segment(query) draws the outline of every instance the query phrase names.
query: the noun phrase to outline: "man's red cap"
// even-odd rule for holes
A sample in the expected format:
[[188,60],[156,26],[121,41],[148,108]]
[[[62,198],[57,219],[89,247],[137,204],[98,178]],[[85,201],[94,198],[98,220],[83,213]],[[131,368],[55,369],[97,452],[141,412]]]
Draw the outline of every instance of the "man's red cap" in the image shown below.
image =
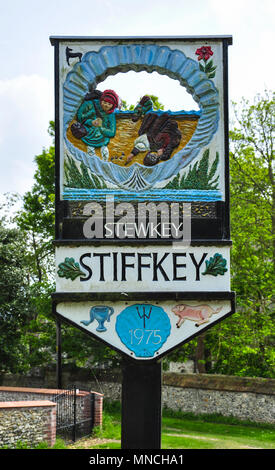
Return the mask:
[[119,98],[115,91],[111,90],[105,90],[102,94],[100,98],[100,101],[104,100],[105,101],[112,104],[114,106],[107,112],[110,113],[111,113],[118,107],[119,103]]

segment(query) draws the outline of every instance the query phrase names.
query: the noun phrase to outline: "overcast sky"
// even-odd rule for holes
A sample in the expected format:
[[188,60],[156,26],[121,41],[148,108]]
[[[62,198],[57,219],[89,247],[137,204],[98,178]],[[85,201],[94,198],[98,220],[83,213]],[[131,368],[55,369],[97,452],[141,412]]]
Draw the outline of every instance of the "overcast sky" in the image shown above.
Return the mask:
[[[35,167],[34,157],[50,145],[51,140],[47,132],[49,121],[54,119],[54,70],[53,61],[54,49],[49,42],[49,36],[122,36],[233,35],[233,45],[229,47],[229,99],[237,101],[242,97],[252,100],[256,93],[263,93],[265,88],[274,89],[275,63],[273,51],[275,39],[275,2],[271,0],[137,0],[10,0],[6,2],[2,0],[0,10],[0,50],[1,64],[0,87],[0,146],[1,180],[0,194],[7,192],[17,192],[21,194],[31,189]],[[137,96],[131,95],[125,88],[125,96],[120,97],[132,104],[139,96],[140,89],[136,90]],[[165,76],[154,94],[159,94],[160,101],[167,105],[161,90],[165,90]],[[186,106],[192,108],[192,102]]]

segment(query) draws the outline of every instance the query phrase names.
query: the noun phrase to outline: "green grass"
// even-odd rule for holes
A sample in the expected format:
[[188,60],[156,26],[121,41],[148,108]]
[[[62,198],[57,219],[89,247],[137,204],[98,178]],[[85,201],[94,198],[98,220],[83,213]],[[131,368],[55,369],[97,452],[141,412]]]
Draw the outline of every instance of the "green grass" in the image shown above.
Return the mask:
[[[33,446],[26,442],[21,440],[18,440],[15,445],[16,446],[5,445],[0,447],[0,450],[5,450],[14,449],[18,450],[23,449],[34,449],[38,450],[45,449],[50,449],[49,445],[46,441],[42,441],[36,445]],[[67,447],[65,441],[62,439],[57,437],[54,446],[50,448],[53,449],[66,449]]]
[[115,414],[113,414],[103,413],[103,421],[102,428],[97,428],[94,433],[95,436],[102,439],[113,439],[120,440],[121,438],[121,424],[120,417]]
[[121,449],[121,444],[117,442],[110,442],[106,443],[100,444],[96,446],[92,446],[89,448],[94,449]]
[[206,449],[223,449],[256,448],[268,449],[275,448],[275,430],[263,425],[261,426],[243,423],[232,423],[208,422],[201,418],[197,420],[185,418],[174,418],[164,417],[162,428],[162,448],[172,449],[181,448]]
[[[275,426],[271,425],[238,420],[232,417],[224,417],[220,415],[195,415],[164,409],[162,423],[162,449],[271,449],[275,449]],[[103,424],[102,429],[96,430],[96,436],[100,438],[120,440],[121,436],[120,405],[116,403],[104,403]],[[116,442],[113,443],[109,442],[101,445],[97,445],[97,448],[120,449],[120,443]]]

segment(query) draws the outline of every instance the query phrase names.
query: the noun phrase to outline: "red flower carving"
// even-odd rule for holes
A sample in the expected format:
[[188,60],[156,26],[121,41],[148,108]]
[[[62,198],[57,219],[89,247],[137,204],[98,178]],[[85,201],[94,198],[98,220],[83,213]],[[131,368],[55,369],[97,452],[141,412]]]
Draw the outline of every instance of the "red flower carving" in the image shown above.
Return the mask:
[[197,56],[198,54],[198,60],[200,61],[202,58],[205,62],[206,61],[213,55],[213,51],[211,50],[211,46],[202,46],[202,47],[197,49],[195,53]]
[[200,63],[199,64],[199,69],[206,74],[209,79],[211,79],[215,77],[216,71],[217,66],[214,66],[212,58],[209,62],[207,62],[209,58],[213,55],[213,51],[211,50],[211,46],[202,46],[196,50],[195,54],[198,55],[198,61],[203,60],[204,64]]

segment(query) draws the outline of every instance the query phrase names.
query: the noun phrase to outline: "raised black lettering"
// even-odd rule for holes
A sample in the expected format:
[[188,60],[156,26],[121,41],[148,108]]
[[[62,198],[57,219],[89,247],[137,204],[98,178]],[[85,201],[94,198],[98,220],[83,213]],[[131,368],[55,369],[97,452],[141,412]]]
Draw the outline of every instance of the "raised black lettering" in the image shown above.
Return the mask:
[[127,264],[126,261],[126,257],[135,257],[135,253],[123,253],[121,254],[122,264],[122,268],[121,279],[122,281],[126,281],[126,268],[133,268],[135,267],[134,263],[132,264]]
[[138,281],[141,281],[142,279],[142,268],[150,268],[151,265],[149,264],[143,264],[142,261],[142,257],[150,257],[151,259],[151,254],[149,253],[138,253]]
[[180,268],[186,268],[186,264],[178,264],[177,261],[177,257],[184,256],[186,257],[186,253],[173,253],[173,280],[186,280],[186,276],[178,277],[177,274],[177,269]]
[[93,256],[96,257],[100,257],[100,281],[105,281],[104,274],[104,259],[105,257],[109,257],[112,255],[109,253],[94,253]]
[[92,269],[87,265],[83,262],[83,260],[86,256],[87,257],[91,258],[91,253],[83,253],[85,254],[81,255],[79,262],[80,262],[81,267],[87,270],[88,272],[88,276],[84,278],[82,277],[80,277],[80,281],[88,281],[92,276]]
[[208,254],[209,253],[203,253],[201,260],[200,260],[198,264],[195,258],[193,253],[189,253],[192,261],[196,269],[196,281],[200,281],[200,267]]
[[117,257],[118,253],[116,252],[114,252],[113,255],[113,281],[117,281],[118,280],[117,277]]
[[160,270],[165,280],[165,281],[169,281],[169,279],[165,271],[161,265],[164,260],[166,259],[169,254],[170,253],[165,253],[159,262],[157,262],[158,253],[152,253],[153,257],[153,281],[157,281],[158,280],[158,276],[157,271]]

